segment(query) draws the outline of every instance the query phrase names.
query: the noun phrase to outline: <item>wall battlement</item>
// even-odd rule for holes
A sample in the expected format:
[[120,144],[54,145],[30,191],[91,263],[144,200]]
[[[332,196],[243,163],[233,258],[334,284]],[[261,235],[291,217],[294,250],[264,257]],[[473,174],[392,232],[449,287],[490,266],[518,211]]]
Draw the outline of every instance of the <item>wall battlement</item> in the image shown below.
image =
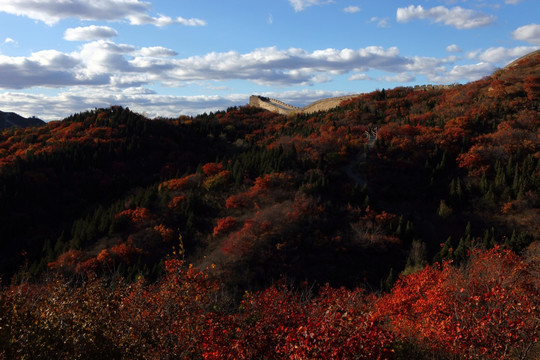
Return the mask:
[[[338,97],[324,99],[316,101],[306,106],[301,108],[290,105],[276,99],[255,95],[251,95],[249,102],[250,106],[256,107],[280,114],[287,115],[294,113],[303,113],[308,114],[320,111],[326,111],[339,106],[341,102],[362,95],[360,94],[356,94],[354,95],[349,95]],[[448,85],[418,85],[414,86],[413,91],[445,90],[453,88],[460,85],[454,84]]]
[[299,112],[301,109],[297,107],[290,105],[276,99],[254,95],[250,97],[249,105],[255,107],[261,108],[267,110],[281,114],[286,115],[290,114],[294,112]]
[[287,115],[294,113],[312,113],[320,111],[325,111],[336,107],[343,101],[359,95],[352,95],[333,98],[319,100],[305,107],[301,108],[290,105],[278,100],[266,97],[255,95],[251,95],[249,102],[249,106],[257,107],[280,114]]
[[451,89],[457,86],[459,86],[454,84],[442,85],[433,85],[429,84],[427,85],[415,85],[414,88],[415,91],[421,91],[436,90],[440,90]]

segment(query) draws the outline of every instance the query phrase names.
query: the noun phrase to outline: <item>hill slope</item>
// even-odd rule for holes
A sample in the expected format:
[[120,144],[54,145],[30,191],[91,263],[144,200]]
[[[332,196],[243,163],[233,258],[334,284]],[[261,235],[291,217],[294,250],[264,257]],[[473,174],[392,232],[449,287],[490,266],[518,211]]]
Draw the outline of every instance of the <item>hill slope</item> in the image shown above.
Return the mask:
[[0,130],[11,127],[26,127],[41,126],[45,124],[45,122],[37,118],[25,118],[15,113],[11,112],[4,112],[0,111]]
[[12,284],[0,287],[0,358],[185,358],[196,359],[277,358],[450,359],[539,359],[539,347],[540,169],[540,54],[532,54],[480,81],[447,89],[438,88],[382,90],[348,99],[330,111],[285,116],[249,106],[192,117],[152,120],[118,106],[86,112],[37,128],[11,129],[0,132],[0,278]]
[[[163,258],[180,254],[200,268],[215,263],[218,275],[230,290],[261,288],[280,278],[337,285],[379,287],[384,280],[402,272],[409,273],[435,260],[450,259],[463,262],[471,248],[502,244],[518,251],[539,238],[540,143],[539,136],[540,55],[534,54],[483,80],[449,89],[425,89],[400,88],[378,91],[348,99],[331,111],[285,116],[251,107],[230,108],[226,111],[168,120],[150,120],[121,107],[84,112],[39,128],[21,129],[0,134],[0,224],[2,235],[0,266],[5,279],[27,260],[34,275],[48,269],[81,276],[91,272],[107,276],[159,275]],[[365,133],[377,133],[377,141]]]

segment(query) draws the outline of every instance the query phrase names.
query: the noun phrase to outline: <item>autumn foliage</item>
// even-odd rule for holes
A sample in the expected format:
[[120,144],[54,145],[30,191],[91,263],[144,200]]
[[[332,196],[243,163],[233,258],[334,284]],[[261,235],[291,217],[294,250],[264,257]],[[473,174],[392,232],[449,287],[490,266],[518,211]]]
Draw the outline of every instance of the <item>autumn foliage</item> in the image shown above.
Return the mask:
[[537,253],[525,261],[510,251],[498,248],[485,251],[473,250],[468,262],[460,267],[455,267],[448,263],[434,265],[399,280],[389,294],[380,299],[377,305],[378,316],[382,317],[395,334],[405,341],[410,341],[434,352],[441,352],[456,356],[467,354],[465,358],[483,358],[487,359],[526,358],[539,339],[540,323],[538,316],[540,312],[540,295]]
[[268,357],[276,359],[375,359],[412,358],[531,359],[539,353],[539,307],[538,248],[531,247],[524,258],[500,247],[485,251],[475,250],[467,263],[457,267],[449,263],[427,267],[417,273],[402,277],[389,293],[378,296],[367,294],[362,290],[322,286],[314,296],[309,288],[302,287],[295,291],[280,283],[260,292],[247,294],[234,312],[227,311],[227,299],[220,295],[220,285],[211,278],[214,266],[202,271],[172,259],[165,261],[165,276],[155,284],[146,283],[142,278],[132,284],[121,281],[110,283],[94,278],[83,284],[72,284],[61,278],[54,278],[41,285],[13,285],[2,289],[0,300],[3,321],[0,330],[0,356],[11,359],[64,357],[79,358],[97,355],[114,358],[258,359]]
[[249,106],[171,119],[150,119],[119,106],[88,111],[37,128],[0,131],[0,359],[427,359],[540,359],[539,339],[540,143],[540,54],[534,54],[473,83],[443,87],[404,87],[384,89],[350,98],[332,110],[284,116]]

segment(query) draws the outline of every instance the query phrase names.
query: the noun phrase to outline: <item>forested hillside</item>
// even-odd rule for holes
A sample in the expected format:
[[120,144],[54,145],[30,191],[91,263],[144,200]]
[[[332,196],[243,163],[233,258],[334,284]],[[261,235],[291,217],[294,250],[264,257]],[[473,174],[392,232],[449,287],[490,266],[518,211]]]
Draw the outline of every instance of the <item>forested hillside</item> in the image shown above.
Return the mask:
[[540,284],[540,54],[536,53],[479,81],[446,89],[401,88],[380,90],[344,101],[338,108],[325,112],[284,116],[247,106],[197,116],[150,120],[123,107],[91,110],[39,128],[9,129],[0,134],[0,275],[4,284],[0,300],[0,358],[87,358],[99,353],[108,358],[169,358],[244,359],[276,358],[455,359],[459,358],[532,359],[540,354],[538,345]]

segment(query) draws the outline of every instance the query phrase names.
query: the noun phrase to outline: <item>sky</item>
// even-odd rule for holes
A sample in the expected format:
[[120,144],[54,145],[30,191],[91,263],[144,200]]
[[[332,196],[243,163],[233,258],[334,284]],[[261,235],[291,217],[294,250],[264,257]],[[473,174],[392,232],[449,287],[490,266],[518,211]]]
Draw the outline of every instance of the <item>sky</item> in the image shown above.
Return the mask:
[[35,116],[47,121],[62,119],[74,113],[96,108],[120,105],[153,118],[200,114],[247,104],[251,94],[269,96],[300,107],[322,98],[368,92],[400,86],[465,83],[482,78],[515,59],[540,48],[540,0],[532,0],[178,0],[0,0],[0,111],[12,111],[25,116]]

